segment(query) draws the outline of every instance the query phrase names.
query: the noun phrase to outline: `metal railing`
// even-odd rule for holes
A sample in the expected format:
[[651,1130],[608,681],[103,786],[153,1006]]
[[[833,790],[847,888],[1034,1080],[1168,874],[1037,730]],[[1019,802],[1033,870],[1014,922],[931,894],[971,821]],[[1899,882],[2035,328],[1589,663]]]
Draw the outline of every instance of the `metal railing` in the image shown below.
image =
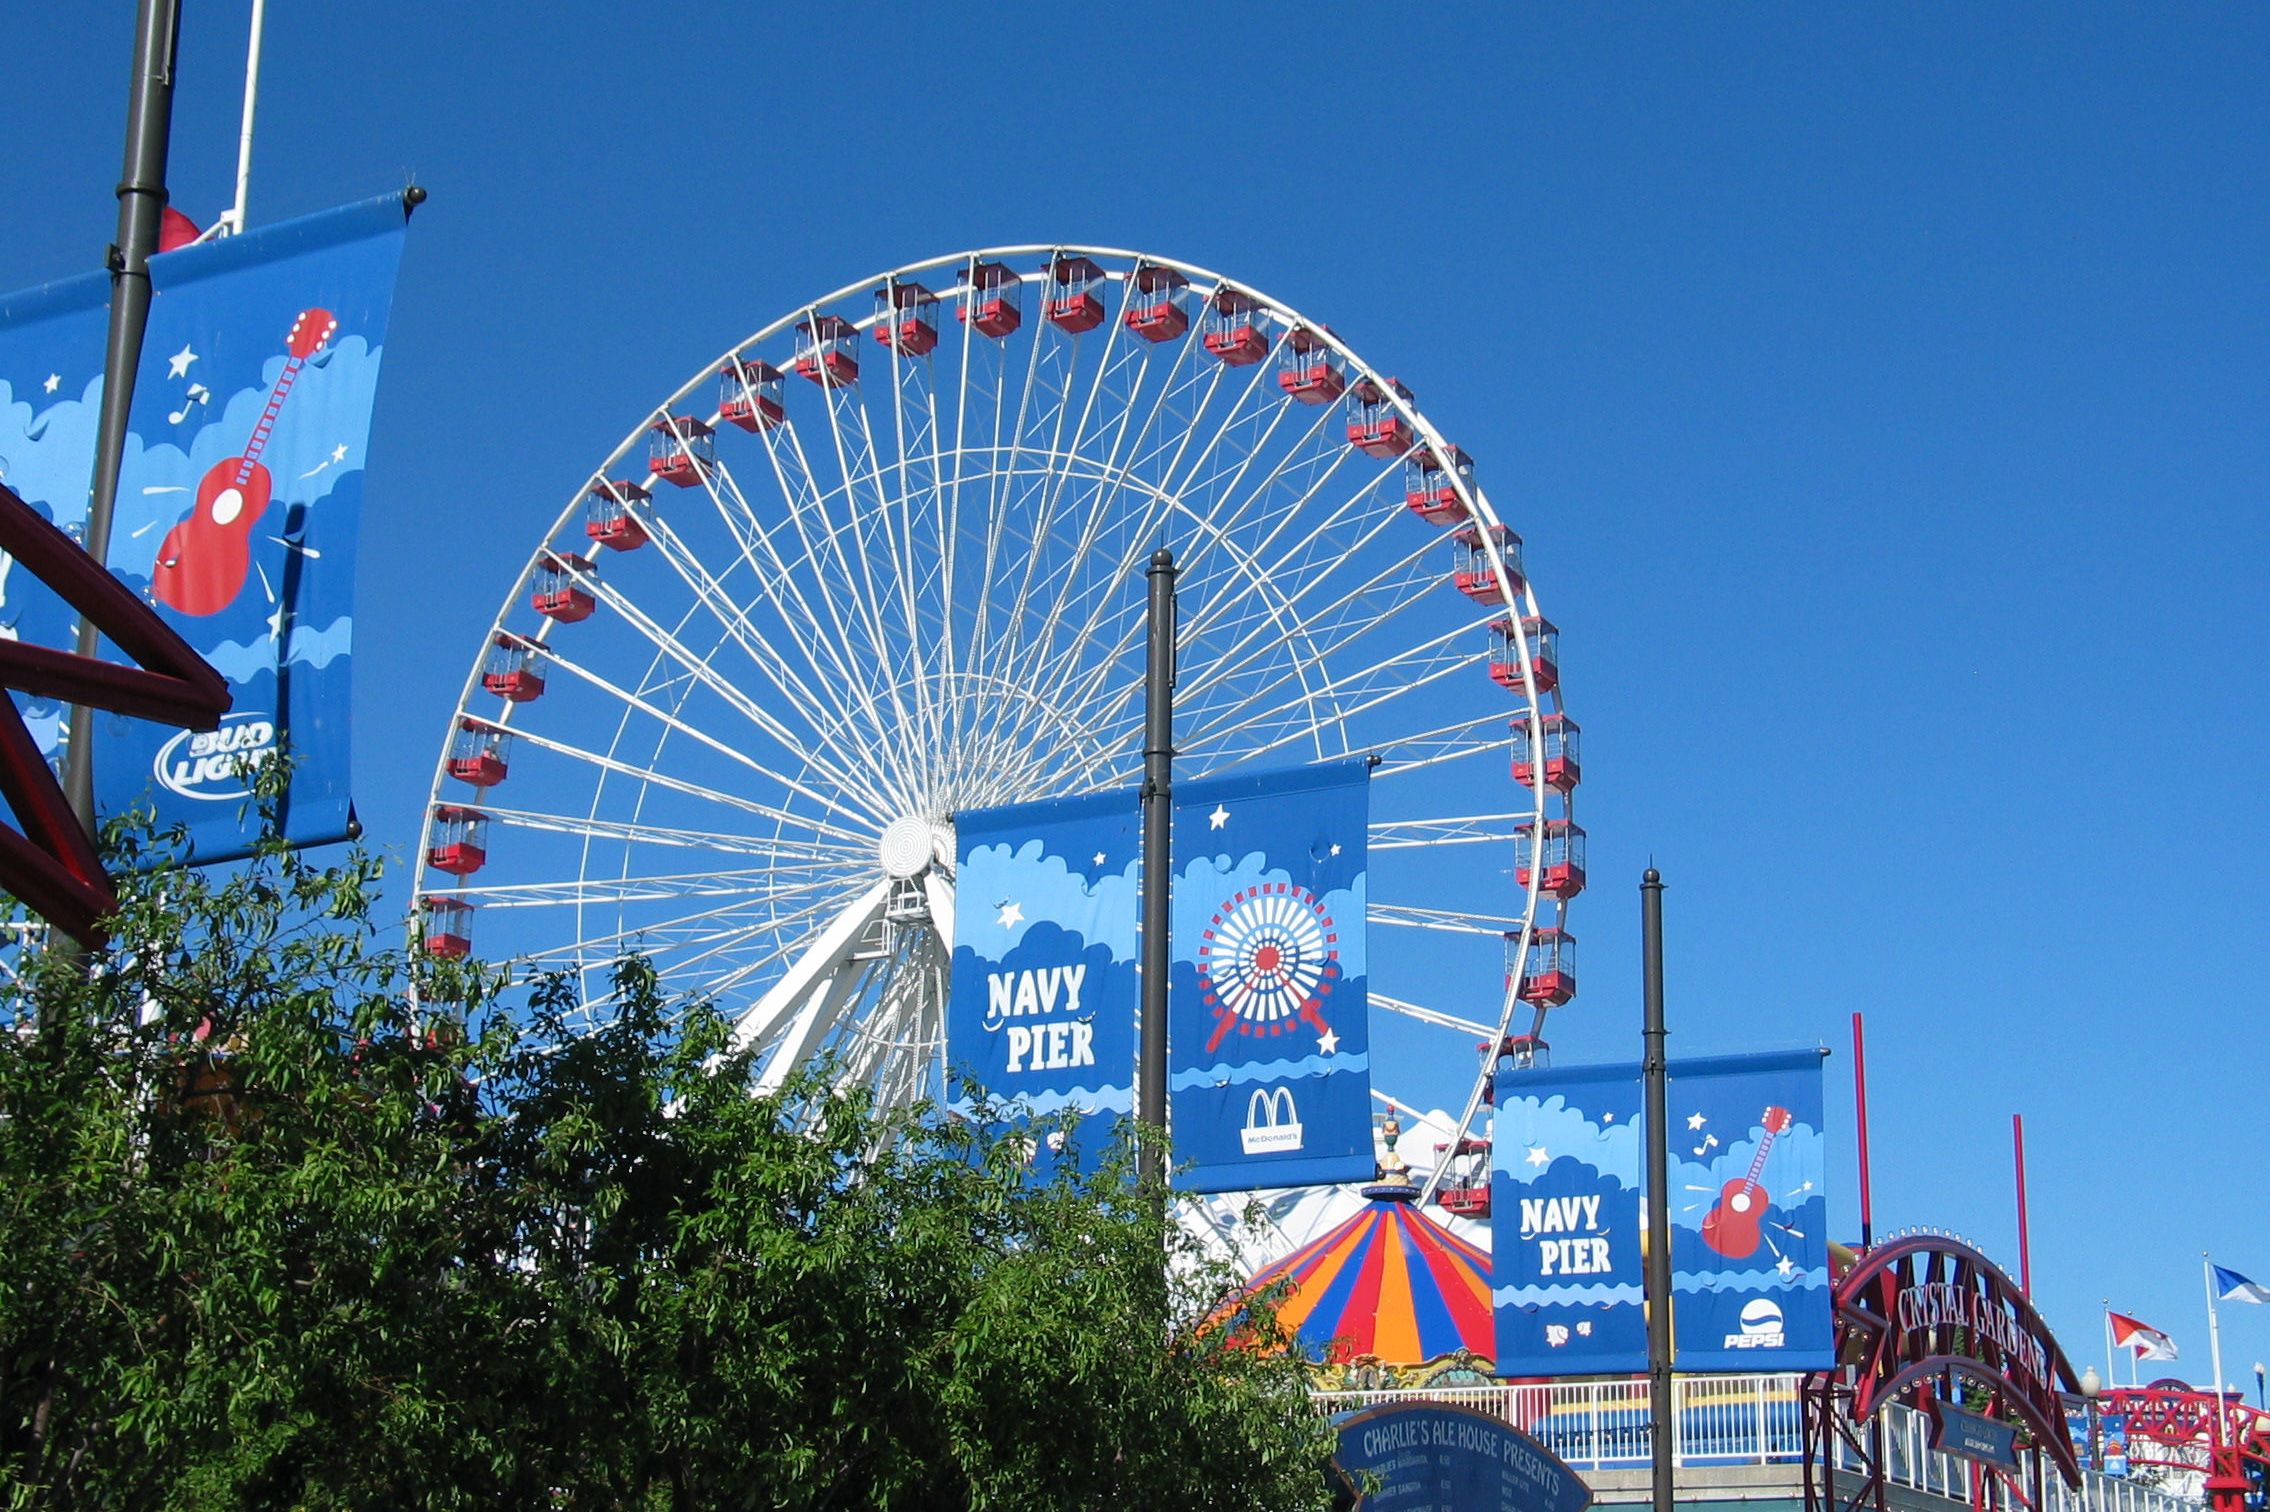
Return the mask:
[[[1521,1427],[1578,1470],[1642,1469],[1651,1462],[1649,1394],[1645,1379],[1538,1384],[1457,1386],[1400,1390],[1318,1392],[1319,1410],[1337,1412],[1407,1400],[1439,1401],[1473,1407]],[[1798,1465],[1804,1457],[1802,1378],[1791,1374],[1679,1377],[1674,1379],[1674,1463],[1682,1467]],[[1990,1508],[2005,1506],[2007,1487],[1998,1477],[1986,1476],[1983,1488],[1973,1487],[1979,1469],[1970,1461],[1929,1448],[1929,1422],[1920,1411],[1890,1405],[1878,1415],[1884,1431],[1884,1470],[1889,1482],[1969,1505],[1980,1488]],[[2051,1473],[2041,1512],[2195,1512],[2200,1504],[2118,1478],[2086,1473],[2077,1491]],[[1864,1468],[1841,1441],[1835,1445],[1835,1469],[1857,1474]]]

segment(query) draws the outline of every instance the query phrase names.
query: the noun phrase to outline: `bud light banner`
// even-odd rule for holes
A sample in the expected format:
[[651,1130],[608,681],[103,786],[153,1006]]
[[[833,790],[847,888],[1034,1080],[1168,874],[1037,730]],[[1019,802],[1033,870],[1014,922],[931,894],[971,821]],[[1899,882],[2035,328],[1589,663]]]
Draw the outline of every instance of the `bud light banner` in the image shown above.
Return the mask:
[[[153,295],[113,518],[108,564],[230,682],[235,706],[215,732],[181,732],[119,716],[97,716],[94,758],[99,804],[105,815],[149,803],[163,826],[184,825],[196,861],[224,860],[248,849],[243,768],[288,747],[298,763],[283,815],[286,838],[300,845],[344,838],[350,830],[349,729],[354,567],[369,426],[405,224],[404,199],[395,195],[160,255],[150,261]],[[85,524],[101,390],[109,279],[99,273],[0,300],[0,464],[11,487],[76,535]],[[76,620],[57,598],[0,568],[0,614],[19,638],[69,647]],[[64,741],[64,710],[30,703],[25,718],[52,760]]]
[[[1827,1369],[1832,1353],[1820,1051],[1675,1061],[1669,1068],[1668,1151],[1675,1367],[1686,1372]],[[1493,1156],[1493,1257],[1500,1374],[1514,1376],[1625,1372],[1646,1368],[1642,1247],[1645,1137],[1640,1067],[1628,1065],[1501,1072]]]
[[1175,795],[1169,1086],[1177,1188],[1199,1192],[1364,1181],[1376,1174],[1370,1106],[1365,942],[1368,764],[1363,760],[1178,784]]
[[[952,1075],[1032,1114],[1131,1115],[1138,1001],[1139,809],[1135,793],[1116,792],[958,814],[955,937],[946,1026],[946,1060]],[[1111,1119],[1080,1139],[1081,1163],[1091,1168],[1105,1152]],[[966,1087],[954,1095],[958,1108],[969,1106]]]
[[1492,1149],[1492,1271],[1499,1373],[1514,1376],[1633,1372],[1647,1369],[1642,1257],[1642,1095],[1636,1066],[1621,1065],[1500,1072]]

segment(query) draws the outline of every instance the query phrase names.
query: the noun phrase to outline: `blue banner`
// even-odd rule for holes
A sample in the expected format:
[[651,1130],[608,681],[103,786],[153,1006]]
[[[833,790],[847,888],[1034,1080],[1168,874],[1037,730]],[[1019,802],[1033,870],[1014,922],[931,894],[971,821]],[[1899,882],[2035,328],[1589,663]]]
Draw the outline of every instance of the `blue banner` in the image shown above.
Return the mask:
[[1686,1371],[1800,1371],[1830,1368],[1833,1361],[1821,1051],[1808,1050],[1671,1063],[1669,1117],[1675,1366]]
[[1351,1493],[1371,1479],[1375,1487],[1352,1504],[1361,1512],[1584,1512],[1594,1502],[1591,1490],[1570,1467],[1530,1435],[1488,1413],[1464,1406],[1412,1401],[1370,1408],[1336,1418],[1337,1448],[1332,1462]]
[[[951,981],[946,1017],[946,1055],[950,1074],[1030,1114],[1130,1115],[1136,1043],[1139,808],[1134,792],[1115,792],[957,814],[956,918]],[[1079,1137],[1080,1162],[1091,1169],[1109,1145],[1102,1127]],[[1037,1152],[1036,1165],[1047,1165],[1052,1152]],[[967,1093],[956,1093],[955,1106],[967,1109]]]
[[1930,1448],[2013,1473],[2020,1468],[2016,1444],[2017,1428],[2013,1423],[1997,1421],[1943,1402],[1933,1402],[1934,1421],[1930,1441]]
[[1618,1065],[1500,1072],[1492,1149],[1492,1266],[1498,1372],[1511,1376],[1634,1372],[1647,1369],[1642,1260],[1642,1095],[1636,1066]]
[[[288,746],[299,762],[283,814],[286,838],[299,845],[342,839],[350,830],[349,720],[354,568],[368,432],[405,224],[402,196],[394,195],[153,258],[153,295],[113,518],[109,565],[230,682],[236,705],[217,731],[188,733],[108,715],[98,717],[94,761],[102,812],[153,804],[160,824],[186,826],[196,861],[244,855],[251,837],[240,813],[247,786],[237,767]],[[95,274],[0,299],[0,470],[24,498],[74,535],[84,526],[101,389],[109,277]],[[69,647],[75,618],[41,586],[0,574],[0,627],[24,640]],[[63,710],[27,704],[25,718],[51,759],[62,745]]]
[[[1676,1062],[1670,1068],[1668,1152],[1675,1366],[1683,1372],[1821,1370],[1832,1363],[1820,1053],[1805,1051]],[[1640,1241],[1645,1139],[1639,1066],[1628,1065],[1501,1072],[1493,1154],[1493,1260],[1500,1374],[1514,1376],[1628,1372],[1646,1368]]]
[[1169,1088],[1177,1188],[1200,1192],[1365,1181],[1376,1173],[1370,1102],[1365,941],[1368,763],[1361,760],[1178,784],[1175,795]]

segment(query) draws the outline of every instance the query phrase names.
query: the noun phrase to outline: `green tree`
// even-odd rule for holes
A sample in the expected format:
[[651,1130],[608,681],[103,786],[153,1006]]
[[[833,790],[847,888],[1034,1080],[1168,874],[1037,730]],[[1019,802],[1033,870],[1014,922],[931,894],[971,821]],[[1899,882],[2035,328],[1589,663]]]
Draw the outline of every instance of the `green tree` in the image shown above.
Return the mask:
[[1001,1118],[892,1114],[815,1076],[763,1097],[717,1012],[672,998],[642,958],[620,963],[607,1022],[587,1027],[566,984],[542,981],[506,1012],[491,977],[408,957],[371,922],[380,868],[361,853],[327,868],[268,844],[248,865],[217,873],[162,867],[127,877],[113,944],[94,967],[29,956],[0,1045],[0,1467],[13,1505],[152,1507],[1117,1507],[1153,1499],[1200,1507],[1323,1505],[1329,1437],[1262,1314],[1221,1321],[1235,1277],[1201,1260],[1119,1152],[1096,1177],[1033,1177],[1024,1136]]

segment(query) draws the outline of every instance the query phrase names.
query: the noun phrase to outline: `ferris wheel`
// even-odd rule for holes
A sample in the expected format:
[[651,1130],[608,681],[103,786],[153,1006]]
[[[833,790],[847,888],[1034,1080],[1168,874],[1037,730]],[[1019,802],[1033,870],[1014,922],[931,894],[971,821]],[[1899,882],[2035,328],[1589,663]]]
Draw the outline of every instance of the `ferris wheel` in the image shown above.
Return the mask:
[[1486,1211],[1487,1175],[1471,1162],[1493,1067],[1538,1052],[1546,1014],[1576,991],[1568,905],[1584,884],[1578,729],[1561,711],[1556,629],[1541,615],[1516,536],[1401,382],[1372,368],[1328,327],[1247,286],[1172,259],[1092,248],[1026,246],[937,258],[847,285],[764,326],[685,382],[606,455],[531,551],[472,662],[435,767],[414,887],[424,949],[572,973],[593,1019],[608,1014],[614,960],[644,950],[675,990],[709,996],[737,1022],[770,1087],[819,1055],[893,1105],[943,1090],[943,1009],[957,903],[953,874],[957,812],[1135,785],[1140,776],[1146,561],[1163,544],[1180,558],[1176,777],[1373,757],[1368,891],[1376,1096],[1394,1107],[1397,1080],[1451,1068],[1465,1094],[1429,1190],[1450,1213]]

